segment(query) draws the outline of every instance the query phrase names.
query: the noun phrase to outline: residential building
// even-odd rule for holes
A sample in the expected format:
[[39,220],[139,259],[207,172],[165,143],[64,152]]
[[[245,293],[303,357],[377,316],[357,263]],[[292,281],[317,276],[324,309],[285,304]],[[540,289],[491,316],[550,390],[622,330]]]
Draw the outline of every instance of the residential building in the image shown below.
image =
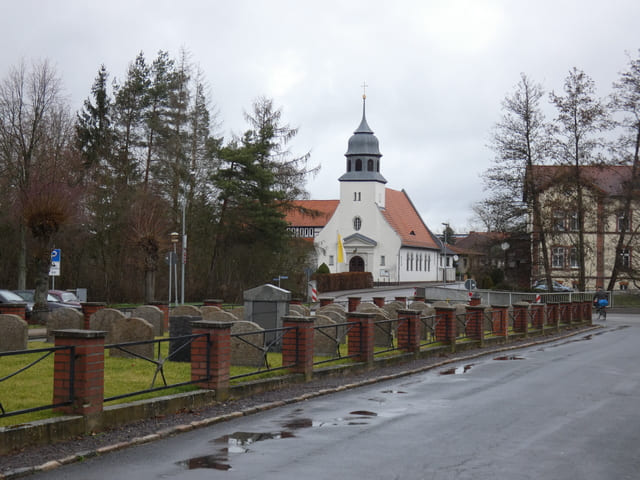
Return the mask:
[[[579,171],[584,208],[583,228],[585,251],[585,268],[586,290],[594,290],[598,285],[607,289],[617,255],[621,261],[621,267],[614,288],[626,289],[637,277],[638,260],[634,258],[634,253],[639,251],[640,243],[637,232],[640,225],[636,219],[640,204],[640,191],[636,187],[629,209],[625,213],[625,188],[632,180],[632,166],[581,166]],[[580,263],[579,235],[581,223],[576,202],[577,189],[575,185],[576,167],[560,166],[533,166],[530,172],[537,188],[541,191],[542,227],[547,237],[547,245],[552,277],[567,286],[578,286]],[[531,234],[532,275],[534,279],[544,277],[544,272],[539,231],[534,230],[535,221],[532,215],[529,226]],[[620,243],[622,231],[625,237]]]

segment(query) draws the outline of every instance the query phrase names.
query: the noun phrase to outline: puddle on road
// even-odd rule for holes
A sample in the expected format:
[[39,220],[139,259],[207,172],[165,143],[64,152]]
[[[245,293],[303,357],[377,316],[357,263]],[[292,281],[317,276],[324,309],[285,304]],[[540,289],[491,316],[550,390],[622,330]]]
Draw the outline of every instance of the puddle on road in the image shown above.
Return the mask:
[[514,356],[502,356],[494,358],[494,360],[502,361],[511,360],[523,360],[526,358],[522,357],[513,355]]
[[399,390],[385,390],[380,393],[389,394],[406,394],[407,392]]
[[229,462],[229,454],[241,454],[250,452],[249,446],[257,442],[274,439],[295,438],[295,435],[290,431],[282,431],[280,432],[262,432],[258,433],[250,432],[237,432],[230,435],[225,435],[212,441],[213,444],[225,444],[213,454],[195,457],[182,461],[176,463],[187,470],[200,469],[230,470],[232,468]]
[[469,364],[464,366],[456,367],[446,370],[439,372],[441,376],[442,375],[456,375],[463,374],[470,370],[472,368],[473,364]]
[[[296,438],[295,430],[317,427],[321,427],[326,424],[306,417],[295,417],[282,422],[283,430],[274,432],[237,432],[214,439],[210,443],[220,446],[213,454],[193,457],[176,463],[187,470],[200,469],[228,470],[232,469],[230,460],[233,455],[245,454],[251,452],[250,446],[261,441],[292,438]],[[357,410],[349,413],[350,417],[338,418],[332,425],[367,425],[370,418],[377,416],[377,413],[365,410]],[[302,411],[297,409],[296,414]]]

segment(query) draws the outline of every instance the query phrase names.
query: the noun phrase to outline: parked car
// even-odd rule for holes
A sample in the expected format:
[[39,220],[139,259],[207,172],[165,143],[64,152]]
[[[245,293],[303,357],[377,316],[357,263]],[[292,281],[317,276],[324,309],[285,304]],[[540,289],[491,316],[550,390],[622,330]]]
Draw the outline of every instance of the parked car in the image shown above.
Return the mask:
[[8,290],[0,289],[0,303],[26,303],[25,312],[26,317],[29,318],[31,314],[33,303],[26,300],[18,294],[12,291]]
[[[31,316],[34,303],[34,290],[16,290],[9,293],[12,293],[20,299],[18,301],[27,303],[26,312],[27,319]],[[55,296],[50,293],[47,296],[47,306],[49,311],[60,308],[72,308],[81,311],[81,306],[80,304],[61,302],[57,300]]]
[[48,292],[50,296],[54,297],[54,301],[67,304],[71,304],[76,305],[79,307],[81,306],[81,302],[73,292],[58,290],[49,290]]
[[[552,282],[553,287],[553,291],[558,292],[572,292],[573,289],[554,280]],[[548,291],[546,280],[540,280],[535,282],[533,286],[533,290],[540,291]]]

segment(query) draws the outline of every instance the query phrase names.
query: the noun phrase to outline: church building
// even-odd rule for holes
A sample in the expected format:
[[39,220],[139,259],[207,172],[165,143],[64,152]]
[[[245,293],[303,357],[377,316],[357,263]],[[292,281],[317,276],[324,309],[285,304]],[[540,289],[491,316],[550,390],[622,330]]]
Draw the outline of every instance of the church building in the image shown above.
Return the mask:
[[308,211],[316,211],[315,216],[293,212],[286,216],[293,234],[313,241],[316,253],[318,266],[325,262],[332,273],[352,271],[371,271],[375,282],[418,282],[435,281],[454,280],[455,272],[442,244],[424,223],[406,192],[386,188],[387,181],[381,173],[381,156],[378,140],[366,121],[366,96],[363,95],[363,110],[361,123],[349,140],[346,155],[346,171],[338,180],[340,184],[340,200],[301,200],[296,203]]

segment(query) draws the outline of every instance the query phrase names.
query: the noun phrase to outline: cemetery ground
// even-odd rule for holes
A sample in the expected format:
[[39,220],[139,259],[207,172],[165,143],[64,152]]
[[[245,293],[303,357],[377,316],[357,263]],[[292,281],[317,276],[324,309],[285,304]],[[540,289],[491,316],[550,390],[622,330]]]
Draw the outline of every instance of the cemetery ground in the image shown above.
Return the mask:
[[[520,339],[508,344],[409,360],[403,363],[388,365],[370,370],[357,370],[337,376],[319,376],[308,382],[298,383],[285,383],[278,389],[211,405],[197,410],[185,410],[172,415],[156,416],[91,435],[87,435],[50,445],[26,448],[0,457],[0,478],[16,478],[30,472],[35,467],[62,460],[77,461],[87,457],[172,435],[195,428],[223,421],[238,416],[247,415],[289,403],[296,402],[346,389],[412,374],[467,359],[498,352],[513,350],[527,346],[554,341],[566,337],[570,337],[599,326],[583,326],[538,337]],[[129,389],[143,377],[143,383],[149,383],[149,372],[138,373],[136,366],[131,364],[131,359],[116,359],[110,375],[124,375],[123,388]],[[24,390],[37,390],[39,395],[46,395],[46,382],[39,381]],[[106,381],[105,388],[117,390],[119,382]],[[22,472],[10,477],[8,472]],[[182,376],[183,371],[174,373]]]

